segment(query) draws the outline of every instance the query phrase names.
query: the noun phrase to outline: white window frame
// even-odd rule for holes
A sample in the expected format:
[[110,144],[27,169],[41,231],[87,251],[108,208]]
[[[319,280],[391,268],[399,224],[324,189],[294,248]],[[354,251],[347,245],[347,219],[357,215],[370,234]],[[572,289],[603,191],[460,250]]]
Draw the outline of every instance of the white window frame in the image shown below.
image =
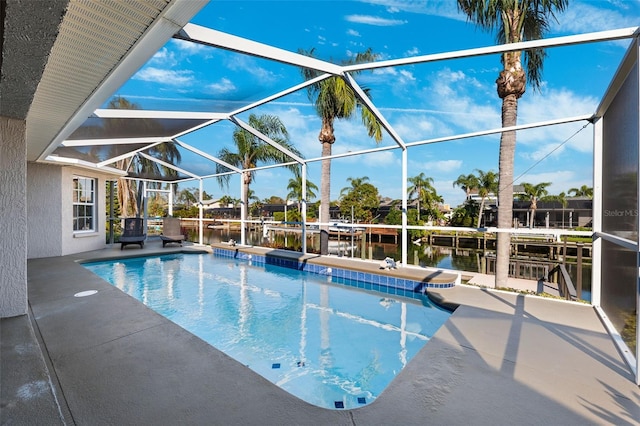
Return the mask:
[[[72,203],[73,230],[74,234],[85,233],[93,233],[97,232],[96,226],[97,202],[97,179],[84,176],[73,176]],[[85,210],[85,215],[79,215],[77,211],[76,207],[91,207],[91,215],[87,215]],[[78,185],[81,181],[87,182],[88,181],[92,183],[89,190],[80,189]],[[77,224],[80,219],[84,220],[86,225],[81,229],[76,229],[78,225]]]

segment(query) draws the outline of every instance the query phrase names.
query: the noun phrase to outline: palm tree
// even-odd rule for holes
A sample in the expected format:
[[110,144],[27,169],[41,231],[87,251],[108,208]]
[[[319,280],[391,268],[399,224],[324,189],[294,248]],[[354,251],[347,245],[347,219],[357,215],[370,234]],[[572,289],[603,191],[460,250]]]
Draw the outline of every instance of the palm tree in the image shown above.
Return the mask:
[[[302,192],[302,176],[298,176],[295,178],[290,178],[287,187],[288,192],[287,196],[287,200],[298,200],[298,210],[301,211],[301,202],[305,197]],[[318,191],[318,187],[311,181],[307,180],[306,183],[306,200],[308,201],[316,197],[314,190]]]
[[[352,118],[356,110],[360,110],[360,115],[370,137],[374,138],[378,144],[382,139],[382,132],[381,125],[371,111],[363,105],[346,79],[340,76],[333,76],[308,86],[308,95],[322,121],[321,128],[318,138],[322,146],[322,154],[321,175],[321,195],[320,214],[321,220],[325,223],[329,221],[330,193],[330,174],[331,162],[330,157],[332,153],[332,146],[336,139],[333,124],[336,119],[347,119]],[[378,56],[373,54],[370,48],[364,52],[359,53],[344,65],[374,61]],[[322,255],[328,254],[328,229],[327,225],[321,225],[320,251]],[[303,67],[302,74],[307,81],[320,75],[319,71]],[[309,51],[300,50],[300,53],[314,57],[314,48]],[[369,95],[369,90],[364,88],[365,93]]]
[[565,208],[567,207],[568,203],[567,198],[565,192],[561,192],[557,195],[546,195],[540,198],[541,201],[552,201],[559,202],[562,206],[562,229],[564,229],[564,218]]
[[438,196],[437,192],[433,186],[433,178],[427,176],[421,172],[420,174],[414,177],[408,178],[408,181],[413,185],[407,189],[409,198],[416,196],[417,204],[417,211],[418,213],[417,218],[419,222],[420,220],[421,207],[420,204],[421,201],[428,206],[431,215],[433,211],[432,203],[442,202],[442,197]]
[[351,177],[347,178],[347,182],[350,183],[350,186],[342,188],[340,192],[341,197],[342,196],[352,191],[357,191],[360,186],[361,188],[361,186],[369,181],[369,177],[365,176],[364,176],[360,178],[353,178]]
[[[555,19],[555,11],[562,12],[568,6],[568,0],[458,0],[458,7],[468,18],[484,29],[490,31],[497,29],[497,38],[499,43],[514,43],[531,40],[540,39],[548,29],[550,19]],[[537,48],[524,51],[525,71],[522,64],[522,51],[512,51],[503,53],[501,58],[503,67],[496,82],[498,95],[502,100],[502,127],[516,126],[517,122],[517,113],[518,99],[525,93],[527,78],[534,89],[538,88],[541,82],[541,73],[545,54],[543,49]],[[513,209],[513,173],[516,139],[515,130],[501,133],[499,160],[499,180],[500,184],[498,214],[498,228],[508,228],[512,227]],[[510,245],[510,237],[509,233],[499,232],[497,238],[496,287],[508,287],[508,276]]]
[[228,207],[229,204],[233,204],[234,203],[234,199],[231,196],[227,195],[223,195],[218,201],[219,205],[222,206]]
[[247,201],[254,201],[252,202],[260,201],[259,197],[257,196],[253,190],[249,189],[247,192]]
[[[142,206],[142,181],[137,191],[130,179],[119,178],[117,182],[117,195],[122,215],[127,216],[134,215],[139,217]],[[136,155],[132,159],[126,158],[116,162],[113,167],[128,171],[135,175],[148,176],[177,176],[177,171]],[[140,126],[150,130],[163,126],[155,119],[145,119],[133,121],[126,119],[111,119],[106,122],[106,132],[120,134],[133,126],[136,126],[135,132],[140,132]],[[179,164],[182,156],[173,142],[158,144],[146,151],[148,154],[171,164]],[[139,105],[131,102],[124,97],[118,96],[109,101],[107,108],[112,109],[121,109],[136,110],[141,109]],[[150,187],[160,187],[160,183],[149,182]],[[118,149],[116,145],[109,149]]]
[[466,200],[470,200],[471,191],[478,188],[478,177],[471,173],[466,175],[462,174],[452,183],[454,187],[458,186],[465,192],[466,196]]
[[498,175],[493,171],[485,172],[481,170],[477,170],[478,174],[478,180],[477,184],[478,194],[481,198],[481,202],[479,211],[478,216],[477,224],[477,228],[480,228],[482,216],[483,216],[485,200],[491,193],[496,194],[498,191]]
[[229,195],[225,195],[219,198],[218,203],[221,208],[222,207],[229,208],[229,205],[231,205],[232,211],[232,216],[235,217],[235,210],[240,201],[236,198],[232,197]]
[[552,184],[549,182],[545,182],[534,185],[529,183],[522,183],[524,188],[525,196],[530,202],[530,219],[529,228],[534,228],[534,223],[535,212],[537,209],[537,201],[544,197],[548,194],[546,187]]
[[583,185],[579,188],[572,188],[568,190],[568,193],[571,194],[573,193],[573,196],[578,197],[585,197],[592,198],[593,196],[593,188],[586,185]]
[[249,189],[247,195],[247,203],[248,209],[250,212],[251,216],[258,215],[259,215],[260,212],[262,208],[262,204],[259,198],[255,193],[253,190]]
[[180,191],[178,199],[185,204],[187,209],[188,209],[194,204],[198,202],[198,198],[196,197],[195,192],[199,190],[195,188],[186,188],[181,191]]
[[[242,169],[242,180],[243,188],[241,202],[248,207],[250,186],[254,178],[254,171],[247,169],[253,169],[260,163],[268,164],[283,163],[291,160],[286,154],[272,146],[260,140],[257,136],[242,128],[237,128],[233,134],[233,139],[236,149],[236,153],[226,148],[221,149],[217,155],[218,158],[227,163]],[[251,114],[248,120],[249,125],[278,144],[296,155],[301,156],[297,149],[290,144],[287,129],[277,116],[265,115],[258,116]],[[220,186],[228,185],[230,174],[216,177]],[[224,166],[217,163],[216,169],[217,173],[223,173],[229,170]],[[299,167],[295,164],[285,166],[297,175]],[[247,219],[249,208],[245,208],[243,220]]]

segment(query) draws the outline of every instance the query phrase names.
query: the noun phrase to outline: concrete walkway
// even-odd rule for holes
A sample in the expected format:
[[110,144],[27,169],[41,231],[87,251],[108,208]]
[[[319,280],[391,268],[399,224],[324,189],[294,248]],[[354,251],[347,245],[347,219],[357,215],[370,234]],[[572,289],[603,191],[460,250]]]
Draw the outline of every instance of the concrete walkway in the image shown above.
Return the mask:
[[[294,397],[87,271],[76,260],[174,251],[151,242],[144,249],[106,250],[74,256],[30,260],[28,264],[30,315],[0,321],[0,425],[76,424],[83,425],[173,424],[234,425],[423,425],[427,424],[522,425],[635,425],[640,424],[640,390],[591,306],[466,286],[432,292],[431,296],[446,304],[461,306],[374,403],[354,410],[328,410],[310,405]],[[77,292],[97,289],[95,296],[73,297]]]

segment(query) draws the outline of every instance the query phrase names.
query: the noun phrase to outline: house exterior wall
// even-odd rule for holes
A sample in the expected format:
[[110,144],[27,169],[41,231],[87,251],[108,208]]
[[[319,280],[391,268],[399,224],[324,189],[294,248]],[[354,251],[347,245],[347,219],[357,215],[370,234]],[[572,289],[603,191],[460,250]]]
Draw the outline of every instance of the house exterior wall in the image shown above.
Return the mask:
[[[35,258],[67,255],[87,251],[106,248],[106,233],[105,229],[106,215],[106,194],[105,189],[108,175],[85,169],[45,164],[29,163],[28,168],[28,208],[27,213],[29,222],[28,233],[28,258]],[[97,179],[95,198],[95,215],[96,221],[95,232],[83,233],[73,233],[73,178],[77,176]]]
[[[62,247],[62,255],[66,255],[81,252],[106,248],[106,227],[105,223],[106,219],[106,187],[107,175],[84,169],[77,169],[70,167],[65,167],[62,171],[62,218],[63,216],[61,241]],[[96,217],[95,232],[86,234],[74,233],[73,228],[73,209],[72,200],[73,178],[76,176],[93,178],[97,178],[97,184],[95,196],[96,200]]]
[[61,239],[63,222],[61,197],[62,193],[62,168],[58,166],[34,163],[27,163],[27,182],[28,186],[27,197],[28,232],[27,257],[34,258],[58,256],[62,255]]
[[0,117],[0,233],[4,242],[0,245],[0,317],[9,317],[27,314],[27,267],[26,262],[27,252],[26,175],[26,121]]

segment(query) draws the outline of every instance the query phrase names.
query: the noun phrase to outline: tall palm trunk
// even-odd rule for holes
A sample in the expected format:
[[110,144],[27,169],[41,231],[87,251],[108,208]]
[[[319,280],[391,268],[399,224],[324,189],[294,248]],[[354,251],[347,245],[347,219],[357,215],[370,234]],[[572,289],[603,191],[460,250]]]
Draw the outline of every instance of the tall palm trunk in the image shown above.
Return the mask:
[[531,229],[533,229],[534,225],[535,211],[536,213],[537,207],[537,202],[536,197],[534,197],[531,202],[530,208],[531,212],[530,222],[529,227]]
[[[496,0],[457,0],[458,6],[470,19],[489,31],[498,30],[499,39],[505,43],[515,43],[542,38],[549,26],[550,19],[555,19],[554,12],[562,12],[567,6],[568,0],[534,0],[518,1]],[[531,49],[524,52],[527,70],[523,70],[522,63],[523,52],[518,50],[503,53],[502,58],[503,69],[496,81],[498,94],[502,102],[502,127],[515,126],[517,121],[517,101],[525,92],[528,77],[534,88],[540,87],[542,66],[544,55],[543,49]],[[499,161],[498,227],[503,229],[512,227],[513,201],[513,175],[516,138],[516,131],[508,131],[501,134]],[[507,287],[510,249],[510,233],[499,232],[497,240],[496,287]]]
[[[329,223],[330,219],[330,209],[331,159],[323,159],[321,166],[321,194],[320,217],[321,222]],[[319,136],[319,140],[322,145],[322,157],[329,157],[332,153],[332,145],[335,141],[334,131],[332,120],[322,119],[322,127]],[[320,225],[320,249],[321,255],[328,255],[329,235],[328,225]]]
[[[516,135],[515,131],[502,132],[500,144],[499,159],[498,228],[511,228],[513,213],[513,182]],[[511,235],[505,232],[499,232],[497,236],[496,257],[496,287],[508,287],[509,262]],[[517,117],[518,95],[511,93],[503,98],[502,107],[502,127],[508,127],[517,125]]]
[[[321,169],[321,194],[320,217],[321,222],[330,222],[330,186],[331,164],[331,159],[326,159],[322,160]],[[328,255],[328,244],[329,240],[328,225],[321,225],[320,230],[320,247],[321,255]],[[332,152],[332,143],[322,143],[322,157],[330,156]]]
[[477,224],[477,228],[480,228],[481,224],[481,221],[483,214],[485,202],[485,197],[482,197],[481,200],[480,208],[479,210]]
[[244,207],[244,211],[241,219],[245,221],[244,225],[246,233],[249,227],[246,221],[248,217],[249,206],[248,205],[250,184],[252,180],[251,173],[247,172],[243,172],[242,175],[243,184],[242,191],[242,198],[241,202]]

